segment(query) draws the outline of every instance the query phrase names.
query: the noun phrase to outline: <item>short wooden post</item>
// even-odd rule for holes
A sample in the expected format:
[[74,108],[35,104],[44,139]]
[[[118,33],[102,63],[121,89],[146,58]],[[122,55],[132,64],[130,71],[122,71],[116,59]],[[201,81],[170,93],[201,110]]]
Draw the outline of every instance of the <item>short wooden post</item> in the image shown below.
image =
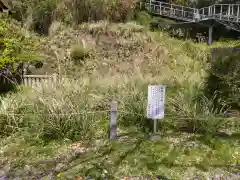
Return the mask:
[[55,72],[52,76],[53,80],[52,78],[54,85],[56,85],[57,81],[57,74]]
[[117,137],[117,102],[115,101],[114,100],[111,104],[110,119],[110,139],[116,139]]

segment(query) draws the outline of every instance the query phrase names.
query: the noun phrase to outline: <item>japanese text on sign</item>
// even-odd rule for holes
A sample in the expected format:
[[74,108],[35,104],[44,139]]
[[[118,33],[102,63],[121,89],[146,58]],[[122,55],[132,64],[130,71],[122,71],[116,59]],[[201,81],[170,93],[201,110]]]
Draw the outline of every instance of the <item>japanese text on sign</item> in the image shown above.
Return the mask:
[[164,85],[151,85],[149,86],[148,87],[148,99],[147,114],[147,118],[152,119],[163,119],[164,117],[164,112],[165,96],[165,92],[166,86]]

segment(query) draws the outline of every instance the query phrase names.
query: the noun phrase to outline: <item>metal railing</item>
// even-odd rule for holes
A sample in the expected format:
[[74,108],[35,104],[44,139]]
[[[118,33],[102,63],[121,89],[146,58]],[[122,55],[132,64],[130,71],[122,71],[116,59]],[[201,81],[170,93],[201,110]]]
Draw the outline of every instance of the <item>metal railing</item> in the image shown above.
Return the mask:
[[172,4],[154,0],[149,0],[149,1],[145,3],[145,8],[150,12],[157,15],[165,16],[185,21],[192,22],[196,22],[213,19],[238,23],[240,20],[240,4],[217,4],[206,7],[200,9],[194,8],[178,5]]
[[182,6],[172,4],[163,2],[150,0],[149,2],[145,3],[145,8],[151,12],[151,13],[164,16],[171,17],[173,18],[182,20],[187,21],[194,21],[192,22],[196,21],[194,20],[198,9]]
[[239,22],[240,18],[240,5],[238,4],[217,4],[199,9],[199,14],[204,17],[208,19],[214,19],[224,21]]

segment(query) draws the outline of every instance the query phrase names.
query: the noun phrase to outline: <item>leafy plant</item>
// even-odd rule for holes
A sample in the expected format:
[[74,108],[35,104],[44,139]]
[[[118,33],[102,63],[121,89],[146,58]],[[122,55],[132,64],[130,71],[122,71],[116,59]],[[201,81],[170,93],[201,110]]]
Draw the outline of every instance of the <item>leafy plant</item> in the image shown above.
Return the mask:
[[[32,39],[26,37],[22,34],[22,30],[16,26],[8,19],[1,19],[0,22],[0,77],[0,83],[4,83],[2,82],[1,82],[3,79],[7,79],[8,83],[12,83],[14,79],[18,77],[20,72],[21,74],[25,63],[28,63],[32,61],[37,59],[37,56],[35,54],[35,45],[33,40],[32,42]],[[6,87],[2,86],[1,86],[0,92],[3,90],[1,89]]]
[[84,61],[85,58],[89,57],[90,53],[88,49],[82,44],[77,44],[73,46],[72,46],[70,54],[71,54],[71,57],[73,61],[77,64],[81,63],[80,64]]
[[136,15],[135,20],[140,24],[148,27],[150,24],[152,20],[152,18],[147,12],[143,11],[136,13]]
[[[233,52],[230,48],[228,51],[224,51],[224,53],[220,53],[216,58],[212,60],[212,64],[210,69],[209,71],[209,75],[207,81],[206,92],[208,95],[212,95],[214,93],[218,94],[215,103],[219,105],[225,104],[233,107],[234,108],[240,108],[240,75],[240,64],[239,60],[240,54],[239,52]],[[219,102],[221,99],[221,103]]]

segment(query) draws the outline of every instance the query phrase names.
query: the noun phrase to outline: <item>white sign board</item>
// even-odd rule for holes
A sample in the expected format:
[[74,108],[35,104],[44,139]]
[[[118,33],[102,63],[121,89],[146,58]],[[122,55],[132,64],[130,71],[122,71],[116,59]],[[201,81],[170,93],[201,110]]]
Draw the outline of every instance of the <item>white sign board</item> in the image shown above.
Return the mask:
[[152,119],[163,119],[164,117],[164,112],[165,96],[165,92],[166,86],[164,85],[151,85],[149,86],[148,87],[148,99],[147,114],[147,118]]

